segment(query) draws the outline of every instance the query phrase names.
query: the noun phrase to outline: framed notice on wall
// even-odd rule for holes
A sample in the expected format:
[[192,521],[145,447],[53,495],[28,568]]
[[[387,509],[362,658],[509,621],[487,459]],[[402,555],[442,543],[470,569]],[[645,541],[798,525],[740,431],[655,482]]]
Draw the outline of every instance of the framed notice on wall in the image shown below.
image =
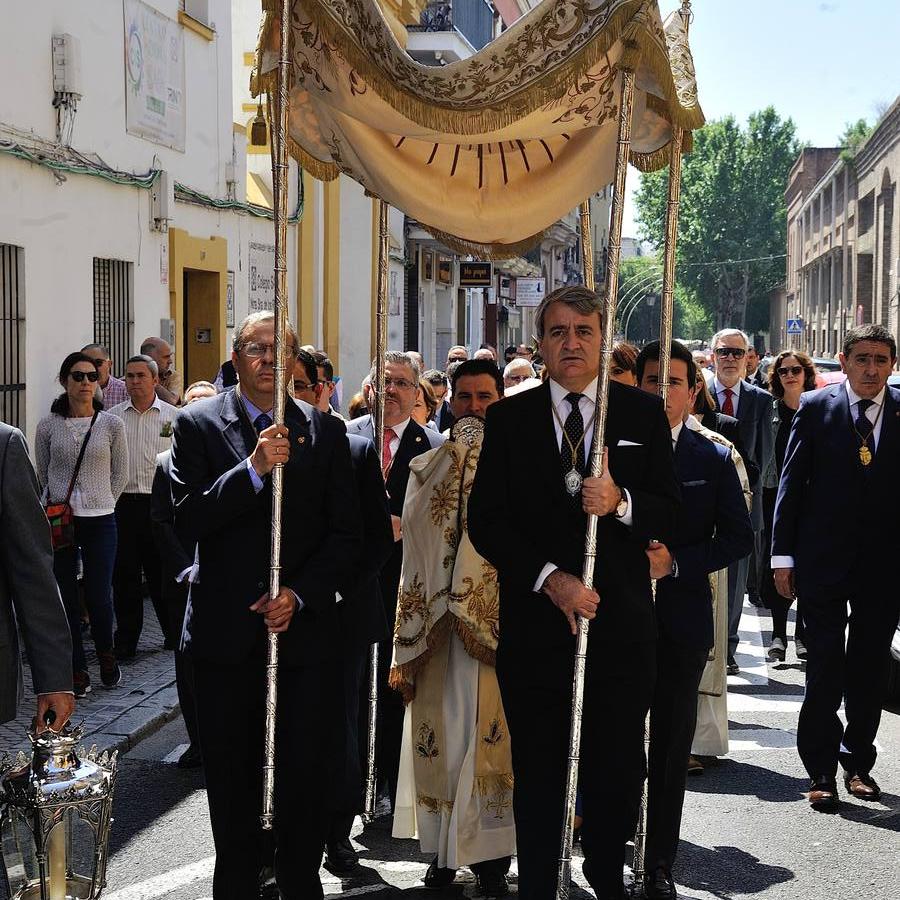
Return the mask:
[[227,272],[226,291],[226,327],[231,328],[235,327],[235,272],[230,270]]
[[422,278],[426,281],[434,281],[434,254],[432,250],[426,250],[428,249],[422,251]]
[[442,256],[438,260],[438,282],[445,285],[451,284],[453,279],[452,277],[453,263],[452,259]]
[[139,0],[124,0],[125,84],[126,128],[128,133],[183,152],[185,148],[186,123],[184,37],[182,26]]
[[250,241],[249,246],[249,283],[248,308],[249,312],[266,311],[274,311],[275,299],[275,279],[274,275],[275,257],[275,245]]

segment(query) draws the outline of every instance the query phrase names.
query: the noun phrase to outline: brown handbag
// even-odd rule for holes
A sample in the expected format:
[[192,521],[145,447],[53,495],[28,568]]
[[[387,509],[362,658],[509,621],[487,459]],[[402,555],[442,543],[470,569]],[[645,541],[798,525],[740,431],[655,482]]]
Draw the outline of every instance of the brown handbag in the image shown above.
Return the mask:
[[75,484],[98,413],[95,411],[88,430],[82,443],[75,467],[69,483],[65,502],[48,504],[45,508],[45,512],[50,525],[52,545],[54,552],[71,547],[75,544],[74,521],[73,513],[70,503]]

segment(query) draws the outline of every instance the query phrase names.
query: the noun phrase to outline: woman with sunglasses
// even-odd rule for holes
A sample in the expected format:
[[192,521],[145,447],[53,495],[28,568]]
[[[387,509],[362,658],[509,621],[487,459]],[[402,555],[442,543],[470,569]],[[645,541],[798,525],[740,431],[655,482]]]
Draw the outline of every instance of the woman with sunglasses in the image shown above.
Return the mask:
[[[111,585],[117,545],[114,505],[126,484],[128,456],[124,422],[118,417],[103,411],[102,396],[98,390],[99,373],[95,361],[86,354],[75,352],[65,357],[57,377],[64,391],[51,405],[51,412],[38,423],[36,434],[37,472],[45,503],[64,503],[72,482],[69,502],[73,515],[75,544],[55,551],[54,569],[71,630],[73,650],[73,678],[76,697],[82,697],[92,689],[82,640],[77,580],[78,551],[82,560],[84,596],[104,687],[113,688],[122,678],[113,651],[114,618]],[[73,484],[72,479],[83,444],[85,453]]]
[[[764,547],[771,547],[774,508],[789,435],[794,415],[799,407],[801,394],[816,388],[816,372],[810,357],[801,351],[787,350],[778,354],[769,368],[769,388],[773,396],[773,429],[775,436],[775,453],[764,475],[763,487]],[[772,640],[768,650],[768,660],[775,662],[785,662],[787,642],[787,617],[792,602],[779,594],[775,587],[771,567],[762,565],[761,598],[771,612],[773,623]],[[806,660],[802,617],[798,606],[795,633],[795,648],[798,659]]]

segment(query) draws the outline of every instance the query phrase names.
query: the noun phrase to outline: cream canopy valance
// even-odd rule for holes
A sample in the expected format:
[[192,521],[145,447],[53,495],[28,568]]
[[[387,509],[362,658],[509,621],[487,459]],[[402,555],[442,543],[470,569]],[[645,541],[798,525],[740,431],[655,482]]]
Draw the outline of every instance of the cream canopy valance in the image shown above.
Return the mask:
[[[551,224],[613,180],[622,66],[635,67],[636,85],[631,160],[646,171],[666,165],[673,125],[689,131],[703,124],[685,23],[677,12],[663,24],[656,0],[546,0],[474,56],[442,67],[423,66],[412,59],[398,43],[375,0],[291,0],[288,136],[292,153],[314,176],[327,181],[344,172],[372,193],[418,220],[431,233],[465,253],[507,258],[534,244]],[[264,0],[265,13],[253,86],[254,93],[274,89],[279,43],[277,4]]]

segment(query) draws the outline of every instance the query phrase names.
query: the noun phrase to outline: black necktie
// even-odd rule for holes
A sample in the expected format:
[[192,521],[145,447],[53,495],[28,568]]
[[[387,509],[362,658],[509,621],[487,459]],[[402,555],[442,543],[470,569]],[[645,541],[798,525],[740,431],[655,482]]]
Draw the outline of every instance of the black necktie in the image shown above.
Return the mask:
[[[585,470],[584,431],[584,423],[579,404],[582,394],[568,393],[565,398],[571,406],[571,411],[565,421],[564,426],[565,434],[562,439],[561,448],[561,459],[564,474],[575,468],[582,476]],[[576,455],[573,461],[572,446],[576,448]],[[565,440],[567,435],[569,440]]]
[[865,438],[865,444],[874,455],[875,451],[874,440],[872,433],[874,429],[874,425],[865,414],[867,409],[873,405],[874,401],[868,399],[862,398],[857,403],[858,408],[855,426],[861,438]]
[[274,424],[272,419],[267,413],[261,413],[254,421],[254,426],[258,435],[264,430]]

